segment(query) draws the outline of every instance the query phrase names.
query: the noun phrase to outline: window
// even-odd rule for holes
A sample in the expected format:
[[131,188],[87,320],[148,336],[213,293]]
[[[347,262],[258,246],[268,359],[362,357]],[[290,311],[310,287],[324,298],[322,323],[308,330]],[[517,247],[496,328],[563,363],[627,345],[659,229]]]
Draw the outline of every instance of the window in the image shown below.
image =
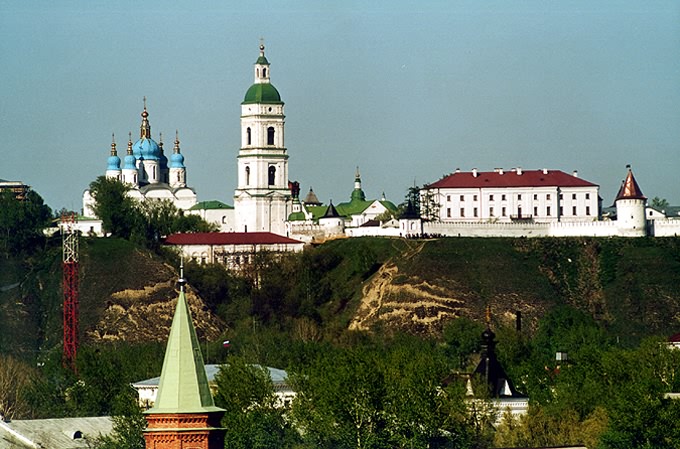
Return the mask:
[[577,208],[578,207],[574,206],[572,208],[572,215],[576,216],[577,214]]
[[546,196],[546,200],[550,201],[551,199],[551,194],[547,194]]
[[478,199],[478,195],[474,194],[476,195],[473,195],[473,201],[477,201]]
[[590,216],[590,206],[586,206],[586,216]]
[[248,185],[250,184],[250,167],[248,166],[246,167],[245,168],[245,175],[246,177],[245,184]]
[[563,206],[560,206],[559,209],[559,215],[562,216],[564,215]]
[[449,195],[446,196],[446,201],[449,202],[451,201],[451,196]]
[[577,196],[576,194],[572,194],[572,200],[576,200]]
[[560,193],[559,195],[559,199],[562,200],[563,200],[563,194]]
[[490,217],[494,217],[494,208],[492,207],[489,208],[489,213]]
[[478,209],[476,206],[473,210],[473,215],[474,217],[478,217]]
[[251,145],[252,139],[251,129],[249,126],[246,130],[246,145]]
[[465,210],[466,209],[462,208],[460,210],[460,217],[465,217]]
[[494,196],[492,193],[490,196],[489,194],[489,199],[490,201],[494,201]]
[[504,194],[502,194],[501,199],[503,201],[507,200],[506,199],[506,195]]
[[267,130],[267,145],[274,145],[275,135],[275,131],[273,127],[269,127]]
[[522,195],[520,194],[517,195],[517,199],[518,201],[522,200]]
[[268,183],[271,187],[271,185],[275,185],[276,175],[276,167],[274,166],[270,166],[268,170]]
[[534,207],[533,210],[533,212],[534,216],[538,216],[538,207]]
[[464,200],[464,195],[460,195],[460,198],[459,198],[462,203]]
[[588,193],[585,194],[585,199],[588,200],[590,199],[590,194]]
[[549,206],[547,206],[546,211],[546,216],[551,216],[551,207]]
[[533,200],[538,200],[538,195],[536,194],[533,195]]
[[502,207],[502,216],[505,217],[506,215],[506,207]]
[[267,69],[265,68],[263,68],[263,77],[266,78],[267,76]]
[[446,211],[447,218],[451,218],[451,208],[447,208]]

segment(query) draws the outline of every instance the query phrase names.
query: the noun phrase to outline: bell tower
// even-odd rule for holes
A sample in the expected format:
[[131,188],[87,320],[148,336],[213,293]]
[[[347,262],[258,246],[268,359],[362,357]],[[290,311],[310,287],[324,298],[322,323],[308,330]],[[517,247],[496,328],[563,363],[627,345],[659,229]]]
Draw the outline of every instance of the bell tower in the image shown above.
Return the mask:
[[288,184],[288,156],[284,141],[284,104],[277,89],[270,83],[270,65],[265,55],[265,47],[261,43],[259,56],[254,65],[254,82],[248,90],[241,105],[241,146],[238,157],[238,184],[234,197],[237,232],[269,232],[285,235],[285,222],[292,209],[291,195]]

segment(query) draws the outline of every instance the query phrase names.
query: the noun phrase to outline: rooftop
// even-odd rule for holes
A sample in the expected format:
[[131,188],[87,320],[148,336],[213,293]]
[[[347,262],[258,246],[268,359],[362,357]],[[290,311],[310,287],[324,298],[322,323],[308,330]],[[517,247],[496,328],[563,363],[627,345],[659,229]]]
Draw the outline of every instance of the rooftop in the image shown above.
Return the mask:
[[558,170],[525,170],[517,169],[505,171],[499,169],[491,172],[479,172],[474,170],[470,172],[456,172],[424,187],[429,188],[497,188],[520,187],[597,187],[596,184]]

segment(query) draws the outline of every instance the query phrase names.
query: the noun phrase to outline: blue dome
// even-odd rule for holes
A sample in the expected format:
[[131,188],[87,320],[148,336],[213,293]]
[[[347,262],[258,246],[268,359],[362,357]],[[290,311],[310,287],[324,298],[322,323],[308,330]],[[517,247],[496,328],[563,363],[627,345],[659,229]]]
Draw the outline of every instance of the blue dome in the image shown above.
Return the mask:
[[180,153],[175,153],[170,156],[170,163],[169,167],[172,168],[185,168],[184,163],[184,156]]
[[138,158],[142,158],[146,160],[160,160],[160,150],[159,146],[153,139],[149,138],[140,138],[133,146],[133,154]]
[[121,161],[119,157],[116,155],[111,155],[113,156],[109,156],[107,170],[120,170],[120,165]]
[[123,169],[137,169],[136,164],[136,159],[134,155],[129,155],[129,154],[125,156]]

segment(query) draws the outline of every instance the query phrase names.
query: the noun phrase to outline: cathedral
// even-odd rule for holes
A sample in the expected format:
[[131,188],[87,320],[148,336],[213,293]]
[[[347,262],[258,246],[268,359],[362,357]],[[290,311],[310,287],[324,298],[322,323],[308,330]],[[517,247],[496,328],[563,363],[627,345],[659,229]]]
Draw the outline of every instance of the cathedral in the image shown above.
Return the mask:
[[[131,132],[129,136],[126,154],[122,160],[118,155],[115,137],[112,142],[105,175],[108,179],[116,179],[130,186],[129,196],[139,201],[144,201],[148,199],[169,200],[179,209],[186,210],[195,205],[197,201],[197,196],[194,190],[186,185],[186,168],[184,164],[184,157],[181,153],[178,132],[175,138],[173,151],[169,159],[165,154],[161,135],[158,143],[152,138],[148,112],[144,98],[144,107],[141,114],[140,137],[133,144]],[[94,217],[93,207],[94,201],[88,188],[83,195],[83,216],[88,217]]]

